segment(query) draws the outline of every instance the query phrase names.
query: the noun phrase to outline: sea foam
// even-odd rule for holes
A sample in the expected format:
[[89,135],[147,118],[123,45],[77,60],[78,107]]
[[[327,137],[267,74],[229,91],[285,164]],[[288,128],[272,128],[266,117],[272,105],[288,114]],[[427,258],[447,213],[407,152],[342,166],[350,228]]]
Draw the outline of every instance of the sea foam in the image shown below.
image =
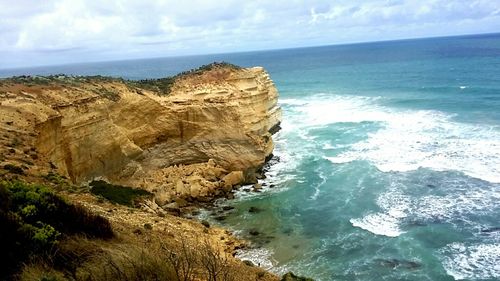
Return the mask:
[[344,163],[356,160],[366,160],[374,164],[380,170],[384,172],[395,171],[411,171],[423,167],[439,171],[454,170],[462,172],[472,177],[478,178],[495,183],[500,183],[500,127],[477,124],[462,123],[454,121],[452,115],[437,111],[425,110],[398,110],[378,105],[379,98],[353,96],[327,95],[317,95],[310,98],[299,100],[284,100],[285,106],[290,106],[293,114],[288,126],[284,126],[285,131],[297,131],[300,137],[305,140],[314,141],[314,136],[307,134],[311,128],[337,123],[378,122],[383,128],[369,134],[367,138],[351,145],[349,149],[337,155],[324,157],[334,163]]
[[[495,183],[500,181],[500,128],[485,125],[460,123],[453,120],[453,116],[439,111],[423,110],[398,110],[380,105],[383,98],[319,94],[302,99],[291,99],[282,101],[290,115],[283,125],[284,134],[296,134],[309,141],[299,148],[285,147],[302,155],[314,150],[309,148],[315,140],[313,129],[320,128],[337,123],[351,123],[372,122],[380,124],[380,129],[370,133],[362,140],[341,147],[341,151],[334,155],[335,151],[326,151],[322,157],[336,164],[346,163],[358,160],[368,161],[384,172],[396,171],[401,172],[415,171],[422,167],[438,171],[455,170],[470,176]],[[394,186],[378,196],[377,204],[381,209],[350,220],[352,225],[379,235],[395,237],[404,233],[405,218],[409,217],[424,221],[442,220],[449,221],[462,218],[473,212],[488,212],[495,209],[495,201],[500,195],[499,191],[475,185],[467,186],[463,189],[464,184],[446,183],[450,191],[446,196],[428,194],[422,197],[415,198],[411,195],[405,195],[400,189],[407,184],[394,182]],[[323,150],[335,149],[335,139],[328,143],[319,144]],[[314,198],[320,191],[316,187]],[[304,157],[296,155],[290,158]]]
[[469,245],[462,243],[453,243],[440,250],[441,258],[444,267],[447,273],[452,276],[455,280],[474,279],[472,280],[496,279],[500,278],[500,244],[475,244]]

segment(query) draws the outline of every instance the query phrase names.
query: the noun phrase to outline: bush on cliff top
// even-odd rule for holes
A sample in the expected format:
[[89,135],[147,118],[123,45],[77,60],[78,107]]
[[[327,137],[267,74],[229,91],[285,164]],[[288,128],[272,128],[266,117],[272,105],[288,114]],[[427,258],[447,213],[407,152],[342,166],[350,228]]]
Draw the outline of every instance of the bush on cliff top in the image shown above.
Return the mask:
[[177,79],[187,75],[199,75],[211,70],[224,67],[234,69],[241,69],[241,67],[230,63],[224,62],[214,62],[209,64],[200,66],[201,67],[182,72],[174,76],[156,79],[144,79],[136,81],[128,81],[128,83],[134,86],[148,90],[154,91],[162,95],[167,95],[169,94],[174,83]]
[[0,279],[3,280],[18,269],[21,264],[33,258],[46,256],[55,251],[61,238],[68,235],[77,234],[95,238],[110,238],[114,236],[110,223],[104,218],[94,214],[81,206],[69,204],[63,199],[51,191],[48,187],[16,181],[0,181],[0,248],[3,252],[0,256]]
[[104,181],[100,180],[98,181],[94,181],[90,183],[91,188],[91,192],[95,195],[101,196],[110,201],[119,204],[131,207],[137,206],[138,201],[145,197],[153,196],[150,192],[140,189],[136,189],[129,187],[117,185],[110,184]]
[[[94,82],[120,82],[124,83],[128,86],[153,91],[160,95],[168,95],[176,79],[188,75],[198,75],[217,68],[221,68],[242,69],[238,66],[227,62],[213,62],[194,69],[188,70],[172,76],[156,79],[128,80],[121,78],[110,77],[98,75],[90,76],[75,76],[63,74],[50,75],[46,76],[37,76],[23,75],[0,79],[0,86],[12,84],[23,84],[29,86],[43,86],[58,85],[77,86],[85,83]],[[101,88],[93,90],[98,94],[112,100],[116,101],[120,96],[116,93],[108,89]]]

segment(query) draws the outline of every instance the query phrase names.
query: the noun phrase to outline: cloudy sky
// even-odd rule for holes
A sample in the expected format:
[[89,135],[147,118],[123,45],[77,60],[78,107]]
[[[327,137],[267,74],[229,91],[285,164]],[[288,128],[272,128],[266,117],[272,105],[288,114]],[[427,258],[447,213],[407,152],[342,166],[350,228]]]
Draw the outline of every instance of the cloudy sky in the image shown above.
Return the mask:
[[123,0],[0,0],[0,68],[6,68],[91,61],[114,60],[256,50],[322,45],[437,36],[500,32],[500,0],[293,0]]

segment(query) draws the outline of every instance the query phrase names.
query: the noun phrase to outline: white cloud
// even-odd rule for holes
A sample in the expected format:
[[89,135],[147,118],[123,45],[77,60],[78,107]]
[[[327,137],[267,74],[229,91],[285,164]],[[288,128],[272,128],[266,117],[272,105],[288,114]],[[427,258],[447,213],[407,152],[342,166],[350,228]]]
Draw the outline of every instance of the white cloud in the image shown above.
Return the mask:
[[217,52],[240,51],[325,44],[469,33],[497,32],[500,25],[500,0],[368,0],[362,1],[340,0],[334,2],[325,0],[260,0],[250,1],[228,0],[154,0],[150,1],[136,0],[111,0],[107,1],[91,0],[18,0],[14,2],[7,0],[0,0],[0,67],[36,64],[61,63],[90,60],[119,59]]

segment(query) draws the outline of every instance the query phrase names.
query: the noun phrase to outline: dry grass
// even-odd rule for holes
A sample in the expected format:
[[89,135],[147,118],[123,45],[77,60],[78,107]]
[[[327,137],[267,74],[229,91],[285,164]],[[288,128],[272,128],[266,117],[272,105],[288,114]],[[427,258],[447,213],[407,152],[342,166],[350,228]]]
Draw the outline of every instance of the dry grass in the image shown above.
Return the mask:
[[143,280],[158,281],[162,280],[177,281],[193,281],[197,280],[218,281],[235,281],[235,267],[229,256],[210,245],[208,241],[200,242],[197,248],[190,247],[187,243],[182,243],[176,248],[169,248],[160,237],[149,237],[149,243],[142,243],[130,237],[123,237],[108,241],[78,237],[72,237],[61,242],[58,252],[53,255],[50,260],[35,261],[25,266],[18,276],[19,281],[44,280],[62,280],[95,281],[120,280],[128,281]]
[[67,280],[63,273],[57,271],[49,265],[39,262],[40,263],[35,263],[25,266],[23,270],[17,278],[18,280],[27,281],[62,281]]

